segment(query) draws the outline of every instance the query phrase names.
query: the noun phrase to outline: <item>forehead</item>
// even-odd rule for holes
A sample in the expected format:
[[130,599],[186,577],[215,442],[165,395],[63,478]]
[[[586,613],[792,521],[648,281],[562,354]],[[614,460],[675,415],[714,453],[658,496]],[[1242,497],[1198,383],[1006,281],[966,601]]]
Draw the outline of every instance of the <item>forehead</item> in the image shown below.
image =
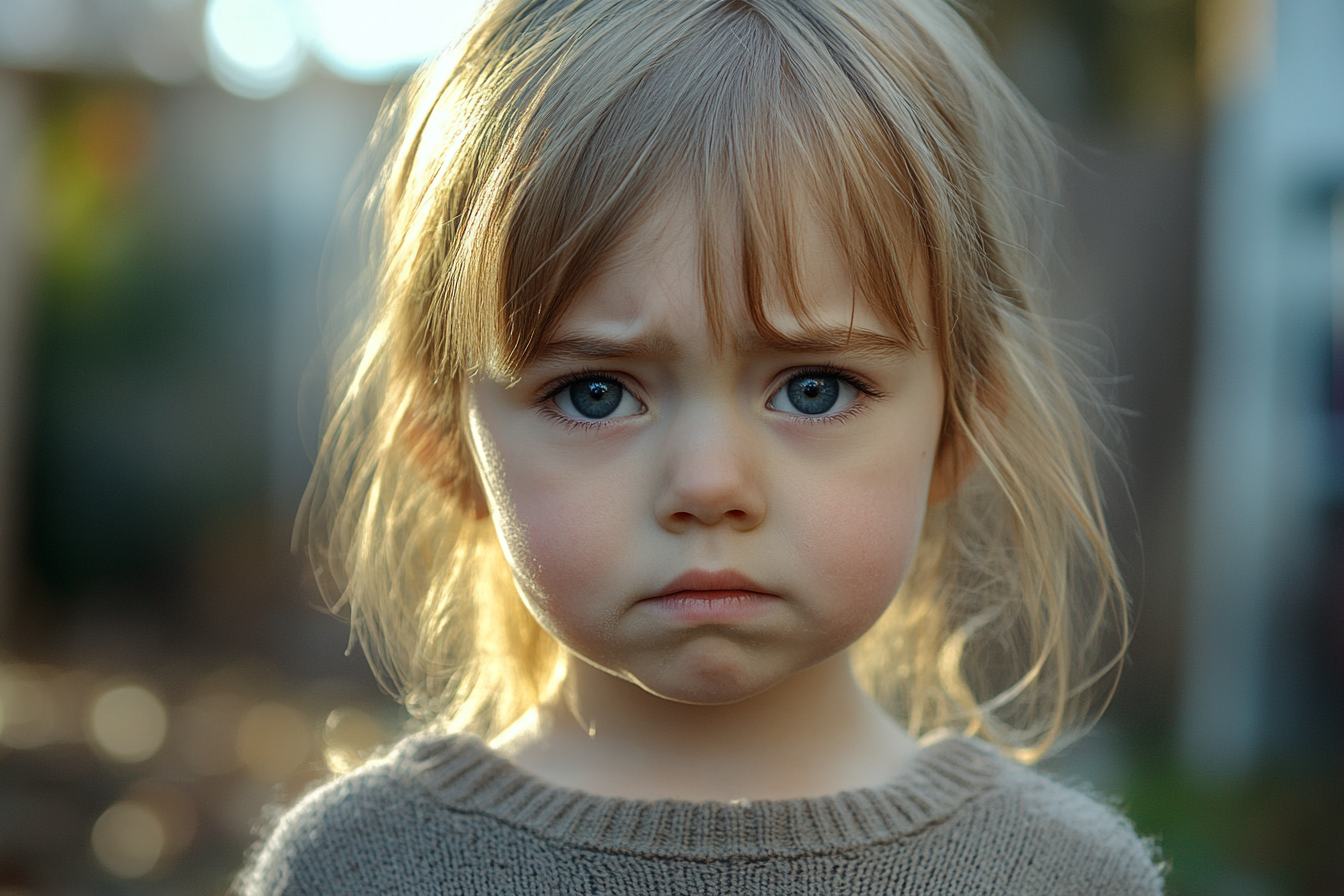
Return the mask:
[[[832,228],[803,204],[794,223],[792,249],[784,259],[767,258],[763,281],[754,296],[743,274],[743,247],[734,227],[712,227],[708,235],[693,196],[684,192],[657,204],[616,246],[595,275],[579,291],[541,353],[550,356],[572,350],[576,339],[615,341],[641,339],[645,349],[666,353],[679,351],[679,343],[708,330],[713,350],[744,353],[769,350],[783,345],[820,352],[851,351],[907,351],[914,347],[908,334],[892,324],[859,289],[849,263]],[[929,318],[927,287],[916,287],[916,315],[923,330]]]
[[[746,276],[741,236],[735,227],[723,226],[722,214],[707,227],[692,193],[681,192],[655,204],[615,247],[592,278],[580,288],[554,335],[559,340],[575,330],[601,330],[614,334],[666,329],[670,334],[687,328],[721,330],[716,342],[746,352],[777,332],[797,335],[834,331],[847,326],[872,332],[890,332],[893,340],[910,341],[858,287],[849,259],[832,227],[806,203],[796,203],[790,244],[781,256],[767,254],[760,262],[762,277],[755,290]],[[923,326],[930,317],[926,276],[911,250],[915,287],[915,312]]]

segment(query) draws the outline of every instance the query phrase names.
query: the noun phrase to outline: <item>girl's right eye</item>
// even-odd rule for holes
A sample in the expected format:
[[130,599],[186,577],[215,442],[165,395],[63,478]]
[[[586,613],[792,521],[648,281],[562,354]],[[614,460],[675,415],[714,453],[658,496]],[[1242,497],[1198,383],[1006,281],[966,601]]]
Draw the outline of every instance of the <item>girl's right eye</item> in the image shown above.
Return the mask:
[[618,380],[610,376],[594,375],[584,375],[560,386],[551,396],[562,415],[576,421],[589,421],[640,414],[644,409],[643,405],[630,394]]

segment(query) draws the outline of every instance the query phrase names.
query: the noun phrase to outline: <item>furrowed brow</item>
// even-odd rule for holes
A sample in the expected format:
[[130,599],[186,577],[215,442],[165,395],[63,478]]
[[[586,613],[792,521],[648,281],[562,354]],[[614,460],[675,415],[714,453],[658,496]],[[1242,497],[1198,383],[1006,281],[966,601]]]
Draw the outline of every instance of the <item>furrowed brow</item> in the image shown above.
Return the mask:
[[537,364],[613,360],[635,357],[674,357],[679,353],[673,341],[665,335],[651,334],[627,340],[613,339],[591,336],[577,336],[558,339],[548,343],[540,350],[532,363]]
[[814,330],[794,335],[771,336],[755,333],[737,339],[737,350],[743,353],[819,354],[840,354],[880,358],[909,354],[912,347],[906,340],[869,330],[845,327]]

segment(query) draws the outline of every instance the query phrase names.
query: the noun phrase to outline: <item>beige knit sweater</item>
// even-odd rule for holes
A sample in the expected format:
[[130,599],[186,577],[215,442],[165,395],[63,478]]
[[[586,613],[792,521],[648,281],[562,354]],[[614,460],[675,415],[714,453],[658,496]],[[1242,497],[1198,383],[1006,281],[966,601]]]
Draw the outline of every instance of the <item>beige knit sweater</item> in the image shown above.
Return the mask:
[[1075,791],[1008,760],[981,742],[951,736],[923,748],[906,772],[887,786],[821,798],[734,804],[621,800],[555,788],[518,769],[471,736],[407,738],[386,757],[321,787],[278,818],[236,884],[241,894],[418,894],[698,894],[855,894],[1160,894],[1162,877],[1149,848],[1121,815]]

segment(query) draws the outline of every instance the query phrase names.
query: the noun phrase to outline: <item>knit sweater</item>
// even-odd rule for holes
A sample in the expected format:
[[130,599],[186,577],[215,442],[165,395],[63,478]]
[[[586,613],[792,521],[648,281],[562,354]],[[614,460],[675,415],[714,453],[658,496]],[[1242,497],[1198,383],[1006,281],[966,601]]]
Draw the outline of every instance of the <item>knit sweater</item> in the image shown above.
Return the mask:
[[1124,896],[1161,893],[1163,880],[1149,848],[1125,819],[1104,805],[1009,760],[980,742],[952,735],[924,747],[904,772],[886,786],[823,797],[776,801],[705,803],[607,798],[555,787],[524,772],[469,735],[407,738],[385,757],[318,788],[277,819],[235,885],[242,894],[323,894],[327,896],[466,894],[660,894],[790,894],[985,894]]

